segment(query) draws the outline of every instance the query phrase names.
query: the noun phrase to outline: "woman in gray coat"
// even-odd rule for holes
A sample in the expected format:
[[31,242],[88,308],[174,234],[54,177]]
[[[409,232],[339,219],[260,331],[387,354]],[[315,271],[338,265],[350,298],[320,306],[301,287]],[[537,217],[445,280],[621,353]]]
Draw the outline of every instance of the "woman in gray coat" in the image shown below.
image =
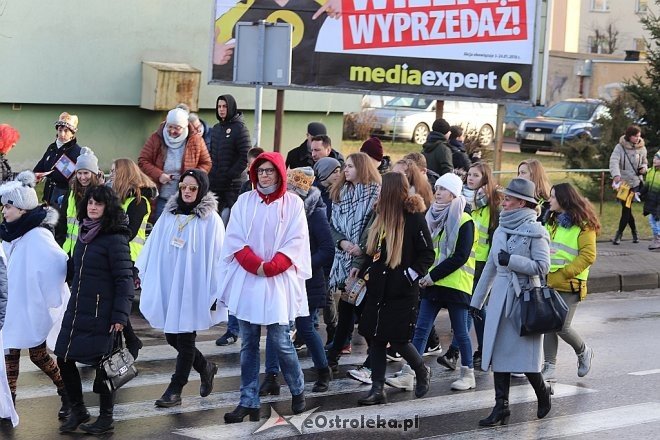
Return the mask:
[[549,246],[549,236],[542,224],[536,221],[537,215],[534,183],[520,178],[514,178],[503,192],[505,196],[499,226],[494,233],[492,247],[485,267],[471,301],[471,308],[481,310],[490,291],[490,296],[484,331],[482,368],[485,372],[491,366],[494,374],[496,404],[490,416],[479,421],[479,426],[492,426],[499,423],[506,424],[510,415],[508,398],[511,372],[524,372],[535,391],[538,399],[538,418],[546,417],[551,407],[551,387],[544,382],[541,372],[543,360],[543,335],[520,336],[520,295],[522,290],[532,286],[548,273],[550,265]]

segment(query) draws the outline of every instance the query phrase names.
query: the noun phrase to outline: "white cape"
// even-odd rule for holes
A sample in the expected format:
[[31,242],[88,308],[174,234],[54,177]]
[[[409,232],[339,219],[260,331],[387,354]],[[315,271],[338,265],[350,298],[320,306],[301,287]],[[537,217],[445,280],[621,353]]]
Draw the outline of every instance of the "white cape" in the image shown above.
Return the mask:
[[[228,306],[230,312],[239,319],[254,324],[267,325],[274,324],[287,325],[297,317],[309,315],[305,280],[312,276],[308,226],[303,203],[299,196],[286,192],[283,197],[269,204],[263,203],[257,192],[253,190],[240,196],[232,209],[222,253],[224,264],[221,270],[220,301]],[[270,261],[278,251],[287,256],[292,262],[292,266],[281,274],[271,277],[263,277],[251,274],[243,269],[233,255],[247,245],[254,253],[265,261]]]
[[[4,356],[0,356],[0,418],[10,418],[13,426],[16,427],[19,423],[19,418],[13,403],[6,373],[6,369]],[[0,354],[4,350],[2,338],[2,331],[0,331]]]
[[[162,329],[167,333],[184,333],[208,329],[219,322],[227,320],[227,309],[219,304],[214,312],[210,310],[218,295],[219,280],[218,275],[221,270],[221,251],[225,233],[223,224],[217,212],[213,211],[205,218],[194,217],[179,233],[179,225],[185,223],[187,216],[164,212],[156,223],[148,239],[135,264],[138,269],[142,285],[140,300],[140,310],[153,328]],[[185,243],[180,247],[173,246],[173,240],[176,236]]]
[[8,297],[5,322],[3,330],[4,348],[22,349],[35,347],[46,341],[49,349],[54,349],[70,294],[66,281],[67,263],[67,255],[56,242],[51,232],[44,227],[35,227],[20,237],[11,242],[3,242],[2,246],[7,259]]

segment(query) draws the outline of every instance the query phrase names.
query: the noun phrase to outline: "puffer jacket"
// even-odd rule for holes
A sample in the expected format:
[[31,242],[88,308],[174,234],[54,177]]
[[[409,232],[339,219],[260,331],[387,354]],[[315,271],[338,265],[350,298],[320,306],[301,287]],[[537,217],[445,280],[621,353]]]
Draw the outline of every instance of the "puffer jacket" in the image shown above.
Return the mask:
[[424,144],[422,153],[426,159],[428,169],[433,171],[441,176],[452,171],[454,166],[452,156],[452,152],[447,139],[443,134],[433,131],[428,134],[427,140]]
[[74,272],[70,297],[54,351],[57,356],[90,365],[96,364],[111,347],[112,342],[110,326],[115,323],[126,324],[130,313],[134,292],[132,264],[128,242],[129,230],[124,224],[109,231],[101,231],[88,245],[79,240],[75,247],[73,256],[74,264]]
[[633,188],[638,187],[643,180],[642,175],[646,173],[648,167],[647,150],[645,146],[644,140],[640,138],[639,142],[634,146],[622,136],[610,155],[609,168],[612,178],[619,176]]
[[334,243],[332,240],[329,223],[326,216],[326,207],[322,199],[320,191],[312,185],[307,196],[304,200],[305,209],[309,230],[312,273],[312,277],[306,280],[306,285],[309,309],[323,308],[326,304],[328,287],[327,280],[324,268],[332,265],[334,254]]

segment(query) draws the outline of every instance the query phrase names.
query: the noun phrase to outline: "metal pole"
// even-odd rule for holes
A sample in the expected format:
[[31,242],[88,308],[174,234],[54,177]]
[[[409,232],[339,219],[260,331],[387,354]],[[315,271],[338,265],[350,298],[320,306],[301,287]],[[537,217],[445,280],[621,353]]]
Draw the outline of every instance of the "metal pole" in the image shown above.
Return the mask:
[[281,150],[282,130],[282,126],[284,115],[284,97],[285,91],[282,89],[278,89],[276,93],[275,125],[274,130],[274,136],[273,151],[278,152]]
[[601,215],[602,217],[603,212],[604,198],[604,194],[605,176],[605,172],[601,171],[600,186],[600,200],[599,215]]
[[258,22],[259,32],[259,39],[257,51],[257,78],[255,90],[255,120],[254,137],[253,146],[260,146],[261,132],[262,107],[263,97],[263,91],[265,47],[265,35],[266,23],[263,19]]
[[[503,131],[504,121],[506,110],[504,104],[498,104],[497,111],[495,141],[493,164],[493,168],[496,172],[501,170],[502,157],[503,135]],[[499,184],[500,181],[500,175],[499,173],[494,176]]]

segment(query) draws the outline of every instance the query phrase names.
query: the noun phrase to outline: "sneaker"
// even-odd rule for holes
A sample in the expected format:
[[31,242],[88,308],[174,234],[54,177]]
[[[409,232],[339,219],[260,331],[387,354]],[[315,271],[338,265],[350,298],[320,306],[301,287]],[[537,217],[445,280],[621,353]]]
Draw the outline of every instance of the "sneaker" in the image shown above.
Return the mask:
[[393,349],[390,347],[388,347],[386,353],[387,360],[395,362],[399,362],[403,359],[402,356]]
[[543,377],[546,382],[555,382],[557,381],[555,371],[555,364],[553,364],[549,362],[545,362],[543,368],[541,372]]
[[427,347],[424,353],[423,352],[423,356],[427,356],[437,354],[441,351],[441,347],[439,343],[438,345],[431,347]]
[[414,389],[415,381],[415,374],[411,367],[406,364],[399,372],[395,373],[395,377],[386,379],[385,383],[390,386],[396,388],[402,389],[407,391],[411,391]]
[[511,377],[519,379],[523,379],[527,377],[526,376],[524,373],[511,373]]
[[229,332],[226,332],[225,334],[218,338],[214,343],[218,346],[226,346],[231,345],[237,342],[238,338],[239,337]]
[[352,347],[350,343],[348,344],[342,348],[340,353],[343,355],[348,355],[352,353]]
[[454,381],[451,385],[451,390],[461,391],[465,391],[476,387],[476,383],[474,373],[474,369],[465,366],[461,366],[460,371],[460,376],[458,380]]
[[585,345],[585,349],[578,355],[578,376],[583,377],[587,375],[590,370],[592,361],[594,355],[593,351],[590,347]]
[[371,369],[364,366],[360,366],[356,369],[350,370],[347,372],[347,376],[351,378],[359,381],[366,384],[372,384],[371,375]]
[[456,370],[457,362],[459,358],[459,351],[451,347],[443,355],[438,357],[437,360],[438,363],[451,370]]
[[294,348],[298,351],[302,350],[306,348],[306,344],[302,339],[298,338],[293,342],[293,344]]
[[482,358],[482,353],[479,351],[475,351],[473,355],[473,365],[475,369],[479,369],[481,368]]

